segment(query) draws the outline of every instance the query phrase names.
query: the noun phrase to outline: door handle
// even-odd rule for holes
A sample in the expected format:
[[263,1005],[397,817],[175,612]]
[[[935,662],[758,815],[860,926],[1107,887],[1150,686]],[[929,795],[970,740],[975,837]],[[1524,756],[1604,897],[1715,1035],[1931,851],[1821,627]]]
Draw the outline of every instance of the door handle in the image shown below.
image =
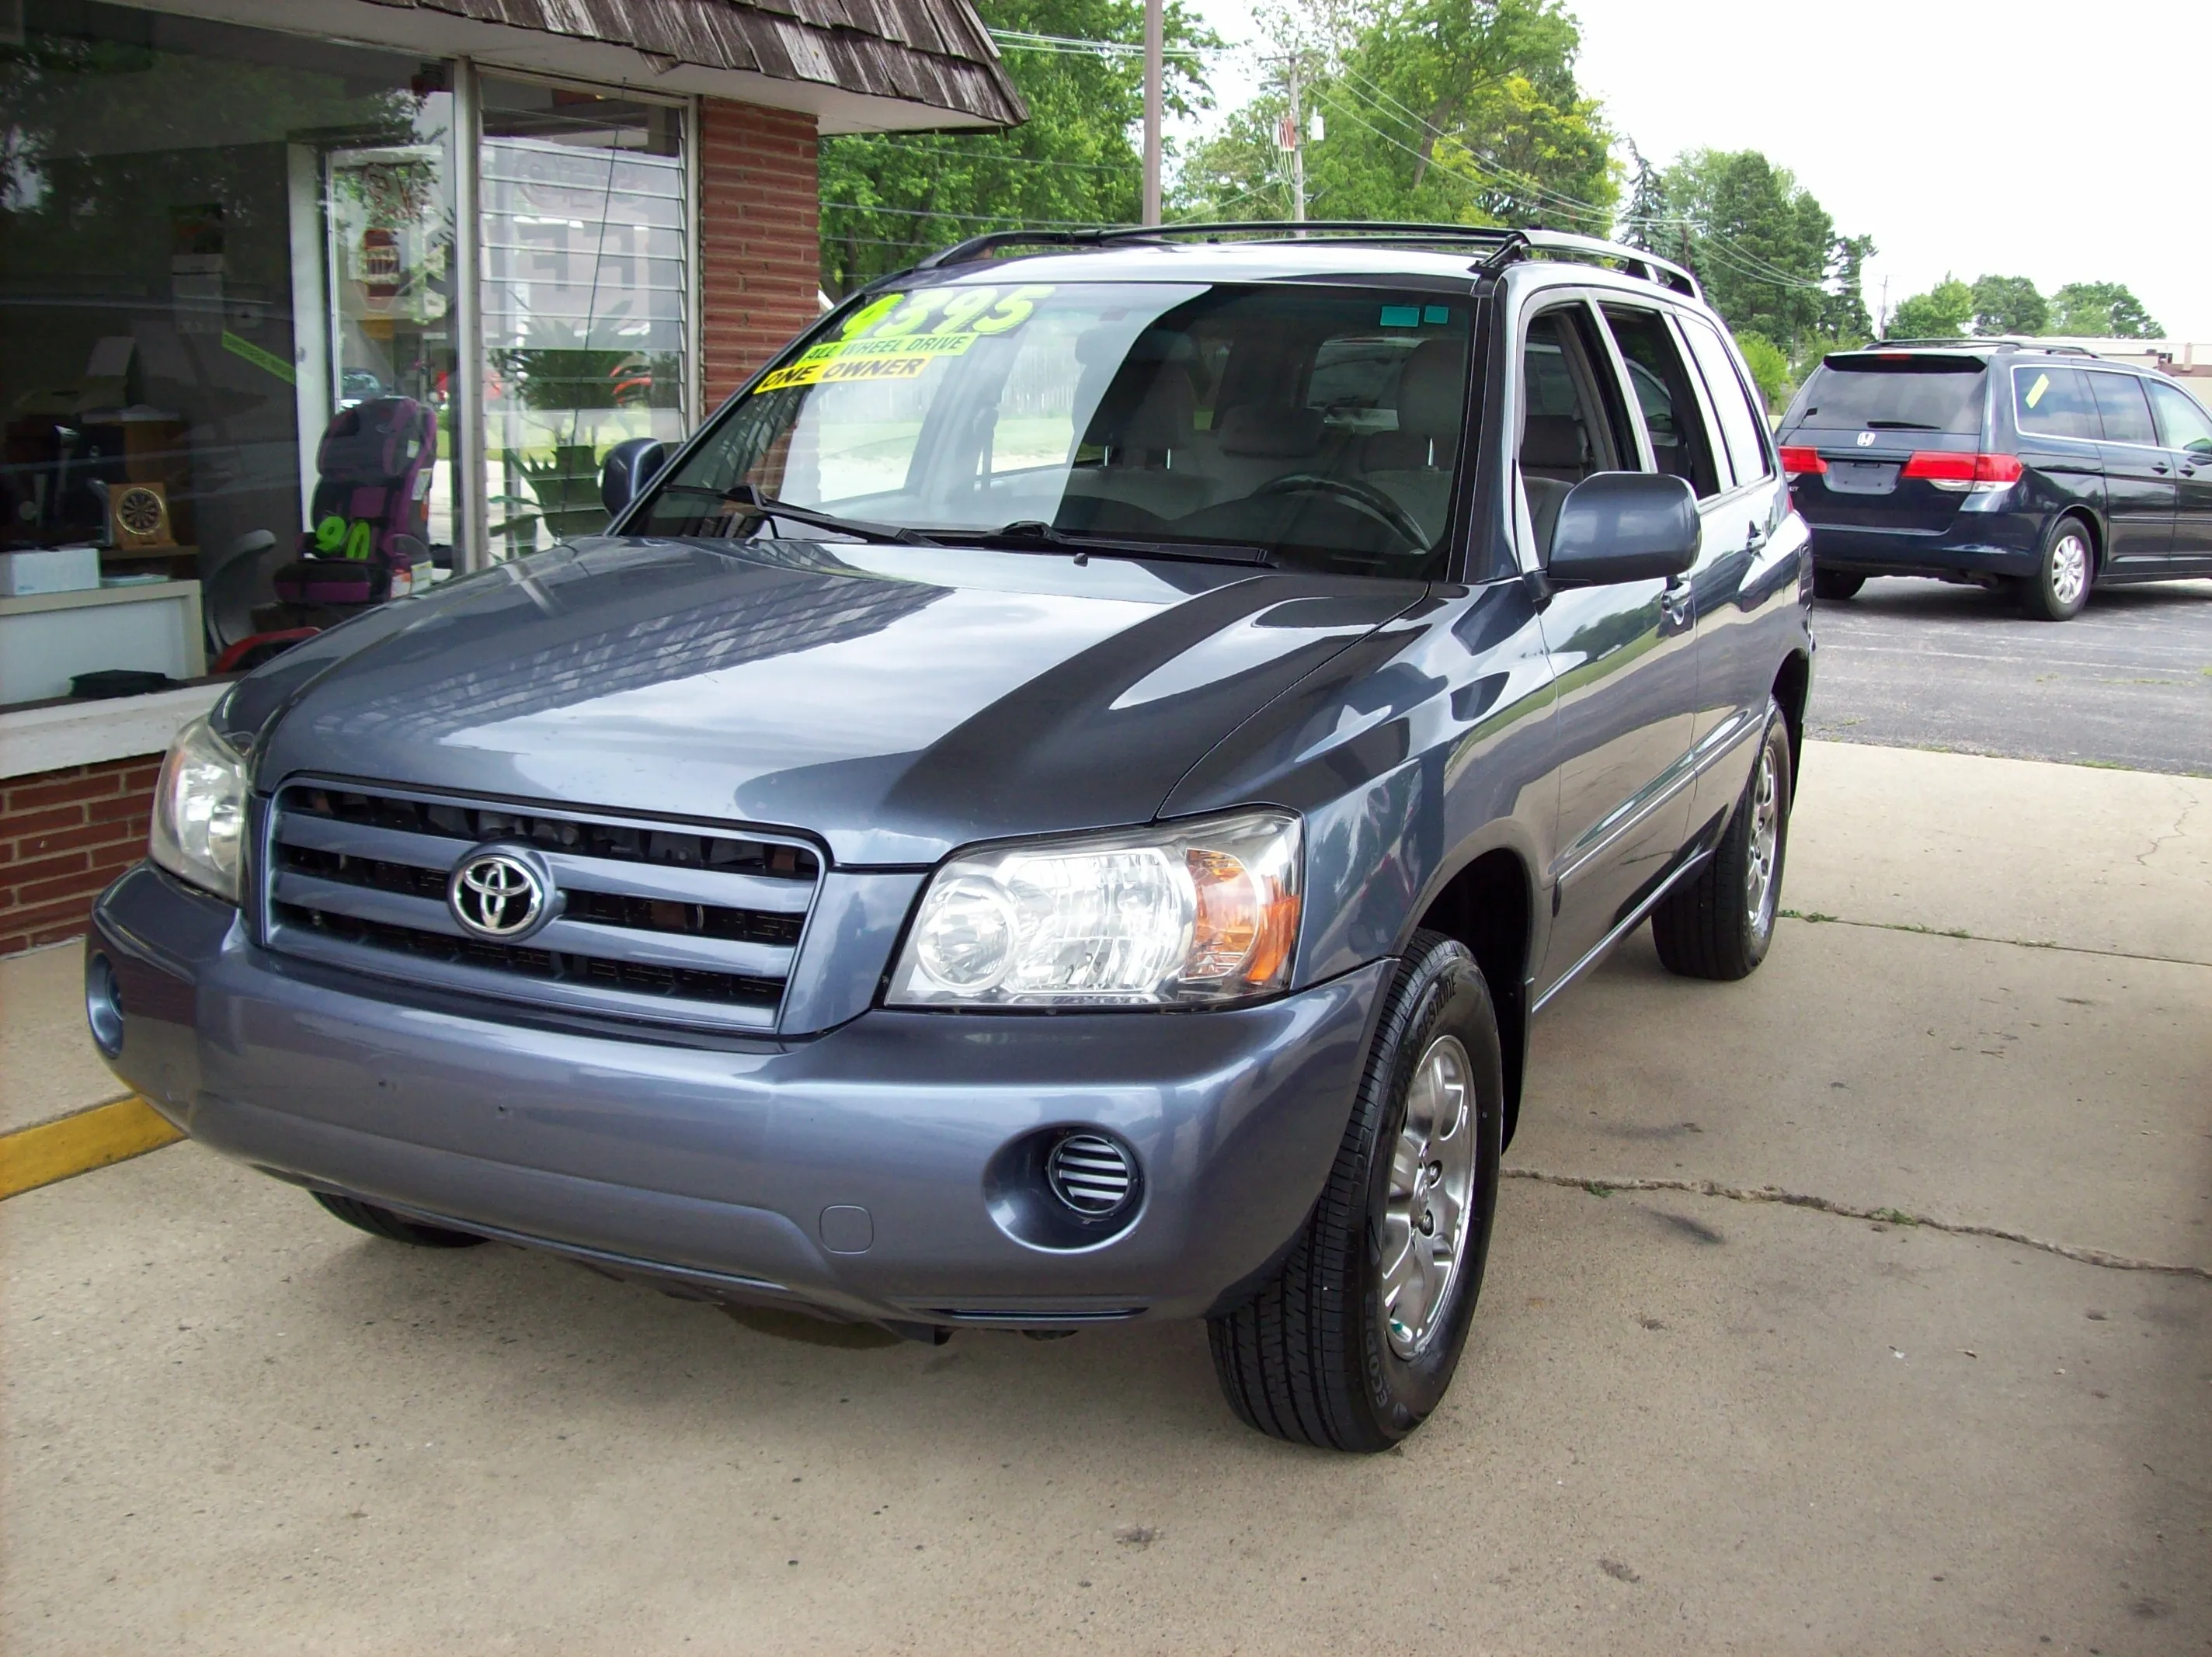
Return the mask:
[[2153,462],[2150,469],[2161,475],[2166,474],[2170,469],[2166,462]]
[[1744,545],[1747,550],[1756,550],[1764,545],[1768,537],[1764,528],[1757,520],[1753,520],[1748,525]]
[[1695,588],[1687,580],[1677,578],[1669,581],[1661,596],[1662,616],[1670,627],[1680,627],[1688,622],[1693,604]]

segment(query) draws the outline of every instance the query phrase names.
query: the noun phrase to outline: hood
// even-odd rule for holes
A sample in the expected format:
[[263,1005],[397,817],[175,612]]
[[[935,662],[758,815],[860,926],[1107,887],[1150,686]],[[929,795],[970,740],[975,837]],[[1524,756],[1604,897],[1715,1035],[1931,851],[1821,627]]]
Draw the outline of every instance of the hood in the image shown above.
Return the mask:
[[786,828],[818,836],[842,865],[921,865],[978,839],[1147,822],[1189,767],[1269,701],[1423,595],[1423,586],[1182,561],[840,543],[599,540],[505,566],[384,608],[300,646],[240,684],[221,710],[225,729],[254,742],[258,790],[303,773],[630,814]]

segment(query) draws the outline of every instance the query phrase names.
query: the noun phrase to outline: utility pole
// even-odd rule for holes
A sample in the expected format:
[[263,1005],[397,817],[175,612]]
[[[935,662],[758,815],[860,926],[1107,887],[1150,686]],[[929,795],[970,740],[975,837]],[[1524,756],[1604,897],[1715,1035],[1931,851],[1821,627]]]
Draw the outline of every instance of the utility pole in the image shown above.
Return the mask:
[[1262,60],[1285,65],[1288,88],[1288,113],[1277,125],[1276,147],[1290,155],[1292,189],[1292,222],[1302,222],[1305,220],[1306,192],[1304,159],[1305,126],[1303,106],[1303,54],[1295,52]]
[[1875,331],[1878,339],[1887,337],[1887,316],[1888,309],[1887,297],[1890,280],[1886,274],[1882,280],[1878,314],[1875,319]]
[[1164,0],[1144,0],[1144,47],[1143,184],[1142,224],[1157,227],[1162,220],[1162,129],[1164,108]]

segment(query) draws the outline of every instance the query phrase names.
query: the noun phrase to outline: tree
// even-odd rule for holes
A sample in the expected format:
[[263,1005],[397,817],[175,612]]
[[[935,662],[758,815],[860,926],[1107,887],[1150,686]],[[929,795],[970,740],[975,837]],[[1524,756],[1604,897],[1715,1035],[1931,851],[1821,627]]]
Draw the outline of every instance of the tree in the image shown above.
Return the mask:
[[1964,336],[1975,311],[1974,291],[1966,283],[1948,274],[1944,280],[1927,293],[1910,296],[1898,304],[1883,332],[1886,338],[1914,339],[1952,338]]
[[2054,336],[2079,337],[2162,338],[2165,331],[2154,320],[2134,294],[2124,285],[2109,282],[2084,282],[2063,285],[2051,298],[2049,327]]
[[1632,164],[1631,194],[1618,233],[1618,239],[1626,244],[1652,253],[1663,253],[1670,212],[1658,173],[1632,139],[1626,141]]
[[[1561,227],[1601,234],[1610,228],[1618,191],[1607,132],[1596,102],[1582,96],[1572,72],[1580,34],[1557,0],[1306,0],[1311,9],[1283,17],[1278,33],[1305,50],[1304,103],[1326,117],[1328,137],[1306,155],[1310,210],[1316,216]],[[1273,143],[1275,123],[1286,110],[1286,92],[1273,89],[1231,117],[1224,131],[1196,149],[1178,184],[1178,207],[1193,214],[1249,216],[1289,210],[1285,166]]]
[[1873,337],[1873,322],[1867,311],[1863,294],[1863,264],[1880,252],[1871,236],[1838,237],[1832,238],[1827,270],[1831,290],[1823,300],[1819,337],[1826,342],[1822,350],[1838,349],[1838,344],[1861,344]]
[[[1030,111],[1027,124],[1006,132],[974,135],[902,133],[830,137],[822,143],[820,170],[822,268],[825,289],[838,294],[947,244],[991,228],[1133,222],[1140,209],[1141,157],[1132,140],[1143,110],[1141,54],[1007,47],[1004,62]],[[1142,0],[979,0],[977,9],[988,27],[1031,34],[1140,45]],[[1210,106],[1200,60],[1189,50],[1220,44],[1177,0],[1165,9],[1167,104],[1176,114]]]
[[1714,305],[1738,333],[1754,331],[1771,342],[1793,343],[1815,329],[1822,318],[1834,235],[1832,220],[1816,198],[1757,151],[1723,152],[1704,149],[1681,155],[1661,177],[1665,197],[1680,217],[1676,238]]
[[1770,412],[1778,411],[1791,390],[1790,364],[1788,356],[1778,345],[1755,331],[1737,331],[1735,337],[1753,379]]
[[1981,336],[2035,336],[2044,333],[2050,319],[2050,305],[2028,277],[1984,275],[1972,284],[1972,331]]

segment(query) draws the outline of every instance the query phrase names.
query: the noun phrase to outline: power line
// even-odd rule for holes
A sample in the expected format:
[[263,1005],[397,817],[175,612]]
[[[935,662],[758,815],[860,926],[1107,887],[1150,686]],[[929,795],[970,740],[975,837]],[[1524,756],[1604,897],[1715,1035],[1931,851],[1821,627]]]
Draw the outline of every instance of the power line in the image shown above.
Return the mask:
[[[994,42],[1004,49],[1035,52],[1059,55],[1106,57],[1142,56],[1145,50],[1141,43],[1135,44],[995,29],[989,31]],[[1232,47],[1203,48],[1188,46],[1164,46],[1162,55],[1171,58],[1200,58],[1211,53],[1233,51]]]

